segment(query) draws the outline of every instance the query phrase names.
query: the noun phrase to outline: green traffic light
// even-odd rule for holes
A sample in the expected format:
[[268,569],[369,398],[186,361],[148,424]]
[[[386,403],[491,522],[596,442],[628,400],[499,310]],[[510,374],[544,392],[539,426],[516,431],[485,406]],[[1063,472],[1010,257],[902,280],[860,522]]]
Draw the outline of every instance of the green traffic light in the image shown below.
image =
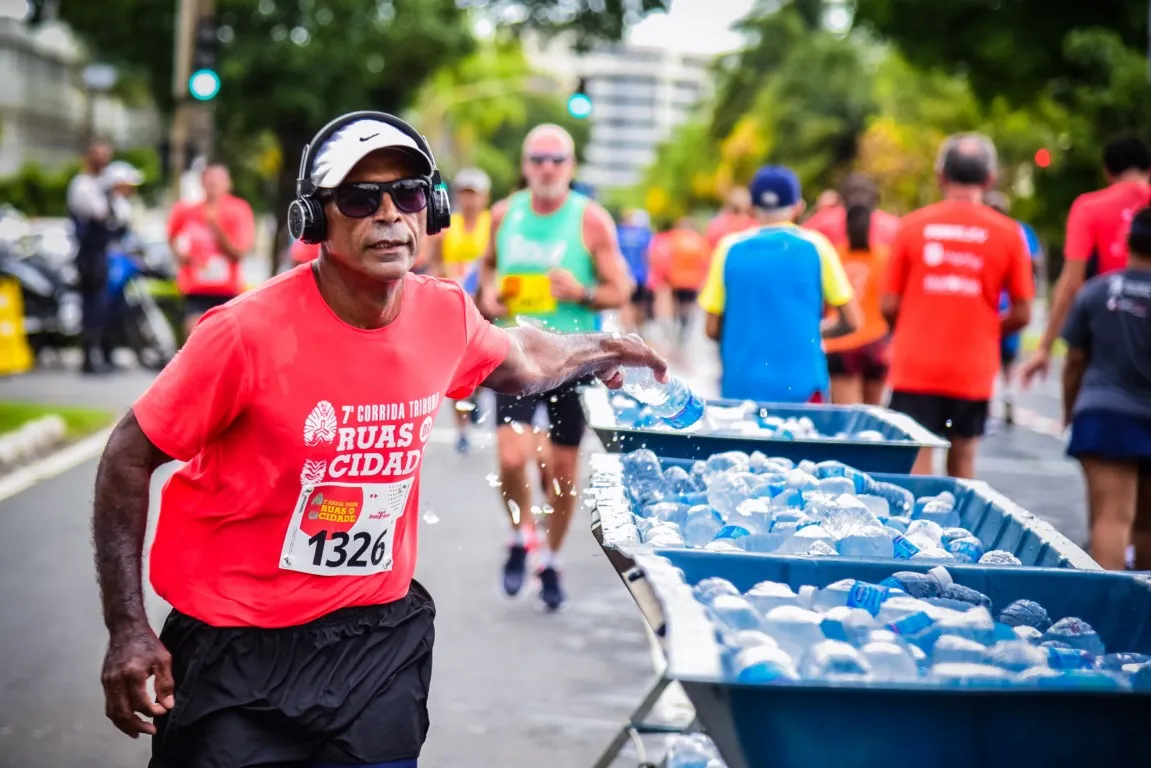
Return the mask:
[[202,101],[212,100],[220,91],[221,83],[218,73],[210,69],[202,69],[193,73],[189,79],[188,88],[193,98]]
[[592,111],[592,101],[585,93],[577,93],[569,97],[568,106],[569,113],[574,117],[578,119],[583,119],[589,117]]

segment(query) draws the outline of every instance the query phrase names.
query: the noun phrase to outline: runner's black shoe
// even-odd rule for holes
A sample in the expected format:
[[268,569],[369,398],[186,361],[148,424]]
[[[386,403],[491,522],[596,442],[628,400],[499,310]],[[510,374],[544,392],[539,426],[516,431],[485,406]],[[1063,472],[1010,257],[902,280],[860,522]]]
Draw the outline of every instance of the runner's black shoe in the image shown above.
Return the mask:
[[522,588],[525,580],[528,549],[520,544],[515,544],[509,547],[509,553],[503,569],[503,587],[508,596],[516,596]]
[[560,584],[559,573],[555,568],[548,566],[539,571],[539,577],[541,586],[540,597],[548,609],[553,611],[558,609],[564,601],[565,597]]

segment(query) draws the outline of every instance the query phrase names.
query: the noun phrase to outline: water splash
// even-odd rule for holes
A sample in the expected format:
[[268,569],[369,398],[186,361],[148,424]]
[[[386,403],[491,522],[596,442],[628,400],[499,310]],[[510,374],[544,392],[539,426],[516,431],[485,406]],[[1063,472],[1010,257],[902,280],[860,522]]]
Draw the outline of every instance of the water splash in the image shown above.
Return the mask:
[[554,492],[557,497],[562,495],[562,490],[558,479],[553,478],[553,488]]
[[496,488],[500,487],[502,483],[496,473],[490,473],[485,476],[486,483],[488,483],[489,487]]
[[476,410],[476,404],[469,401],[460,400],[455,402],[455,411],[462,413],[470,413]]
[[424,522],[430,525],[434,525],[440,523],[440,518],[436,513],[430,509],[427,509],[423,514],[422,518]]
[[524,430],[522,425],[517,422],[509,422],[513,430],[518,434],[524,434]]

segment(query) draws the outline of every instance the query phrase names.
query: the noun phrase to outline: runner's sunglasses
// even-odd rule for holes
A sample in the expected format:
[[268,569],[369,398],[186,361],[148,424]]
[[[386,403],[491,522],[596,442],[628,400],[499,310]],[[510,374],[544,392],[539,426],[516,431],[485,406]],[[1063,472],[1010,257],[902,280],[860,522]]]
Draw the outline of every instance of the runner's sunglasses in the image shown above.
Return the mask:
[[532,154],[528,155],[528,161],[533,165],[539,166],[547,162],[550,162],[556,165],[562,165],[568,161],[571,156],[567,154],[552,154],[543,153],[539,154]]
[[398,210],[407,214],[417,213],[427,208],[429,186],[426,180],[408,178],[389,182],[354,182],[343,184],[331,189],[322,189],[319,193],[320,201],[332,200],[342,215],[351,218],[368,218],[379,210],[384,194],[390,194]]

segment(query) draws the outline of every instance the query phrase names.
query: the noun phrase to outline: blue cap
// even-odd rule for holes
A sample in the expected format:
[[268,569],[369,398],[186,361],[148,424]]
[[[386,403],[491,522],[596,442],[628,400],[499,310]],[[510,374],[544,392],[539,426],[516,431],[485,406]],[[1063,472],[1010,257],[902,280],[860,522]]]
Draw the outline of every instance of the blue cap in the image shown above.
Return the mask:
[[788,168],[780,166],[764,166],[757,171],[749,186],[752,205],[765,210],[771,210],[789,207],[799,202],[802,198],[800,181],[793,171]]

